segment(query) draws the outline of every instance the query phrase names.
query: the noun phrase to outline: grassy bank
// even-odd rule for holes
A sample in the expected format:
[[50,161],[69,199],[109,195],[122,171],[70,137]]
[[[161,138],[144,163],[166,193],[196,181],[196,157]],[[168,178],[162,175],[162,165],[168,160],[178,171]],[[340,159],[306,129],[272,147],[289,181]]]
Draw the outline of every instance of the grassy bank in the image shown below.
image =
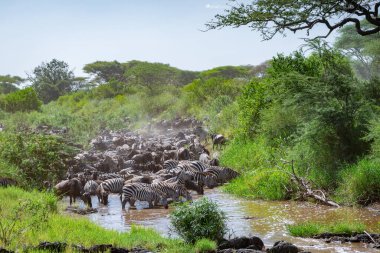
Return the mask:
[[[164,238],[157,232],[153,230],[139,227],[132,227],[131,231],[123,233],[102,228],[84,218],[70,216],[60,213],[57,209],[57,200],[53,194],[37,192],[27,192],[18,188],[8,188],[4,189],[0,189],[0,203],[7,203],[0,208],[1,219],[0,224],[1,228],[7,230],[7,233],[0,233],[0,246],[13,250],[21,250],[26,247],[38,245],[39,242],[45,241],[56,242],[54,241],[65,242],[69,245],[74,244],[78,244],[88,247],[97,244],[113,244],[114,246],[127,248],[138,247],[142,247],[153,251],[168,252],[194,252],[193,246],[186,244],[182,240]],[[67,251],[71,251],[70,247],[68,247]]]
[[309,222],[302,223],[293,225],[288,225],[287,229],[292,236],[303,237],[310,237],[324,233],[345,234],[362,233],[366,230],[366,226],[364,224],[357,222],[339,222],[327,224]]

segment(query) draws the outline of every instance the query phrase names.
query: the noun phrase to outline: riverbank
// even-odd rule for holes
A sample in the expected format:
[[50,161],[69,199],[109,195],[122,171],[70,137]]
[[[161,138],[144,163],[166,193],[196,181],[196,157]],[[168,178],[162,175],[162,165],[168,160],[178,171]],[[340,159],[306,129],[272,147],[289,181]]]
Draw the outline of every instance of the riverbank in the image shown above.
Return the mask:
[[[150,228],[145,228],[134,226],[127,232],[121,232],[113,230],[108,230],[100,226],[95,224],[85,217],[70,216],[59,212],[57,206],[57,200],[52,194],[34,191],[29,192],[16,188],[0,188],[0,203],[7,203],[1,207],[0,211],[2,219],[0,221],[1,227],[8,232],[1,234],[0,240],[2,247],[12,250],[20,250],[30,247],[36,246],[41,242],[63,242],[69,245],[79,245],[86,248],[101,244],[112,245],[115,247],[131,249],[136,247],[146,249],[151,251],[170,252],[194,252],[193,247],[185,243],[178,239],[171,239],[161,236],[160,233]],[[39,212],[31,211],[32,207]]]

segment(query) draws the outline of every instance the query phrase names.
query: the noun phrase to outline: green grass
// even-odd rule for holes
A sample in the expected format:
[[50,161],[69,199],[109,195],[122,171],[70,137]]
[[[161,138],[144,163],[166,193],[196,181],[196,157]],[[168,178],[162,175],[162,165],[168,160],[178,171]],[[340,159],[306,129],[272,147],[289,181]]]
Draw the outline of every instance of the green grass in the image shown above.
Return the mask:
[[306,223],[301,223],[293,225],[288,225],[287,228],[292,236],[303,237],[310,237],[324,233],[336,233],[338,234],[343,233],[348,234],[359,233],[363,233],[366,228],[364,224],[357,222],[339,222],[327,224],[311,222],[304,222]]
[[[19,203],[28,199],[34,203],[43,203],[45,208],[48,207],[49,213],[47,221],[45,222],[41,220],[39,228],[31,227],[22,232],[16,237],[12,241],[6,248],[13,250],[20,250],[25,247],[35,246],[40,242],[45,241],[56,242],[54,241],[65,242],[69,245],[78,244],[88,247],[97,244],[111,244],[115,246],[124,248],[141,247],[154,251],[167,252],[194,252],[194,246],[185,243],[181,240],[177,239],[169,239],[162,236],[157,232],[151,229],[134,226],[129,232],[120,232],[112,230],[107,230],[91,222],[86,218],[62,214],[57,211],[57,199],[51,194],[34,191],[29,193],[20,188],[9,188],[0,188],[0,202],[2,206],[0,210],[2,217],[0,221],[1,225],[5,225],[12,221],[12,213],[14,209]],[[16,226],[21,228],[25,228],[29,221],[34,218],[25,212],[23,216],[18,218]],[[5,247],[4,243],[0,237],[0,247]],[[70,246],[66,248],[69,253],[72,250]]]
[[342,182],[339,186],[337,190],[337,199],[341,202],[345,204],[350,204],[357,203],[366,205],[376,201],[380,201],[380,160],[378,159],[368,160],[370,159],[363,159],[354,165],[348,166],[341,172],[341,178],[340,182]]
[[255,198],[269,200],[280,200],[288,198],[285,186],[290,190],[292,186],[289,175],[275,167],[276,163],[280,160],[275,158],[281,154],[277,149],[268,147],[263,139],[257,138],[258,139],[248,141],[236,140],[230,143],[223,152],[221,158],[221,162],[223,166],[228,166],[238,170],[242,175],[223,187],[224,191],[241,197],[250,198]]
[[202,240],[198,240],[195,244],[195,251],[198,253],[216,252],[217,246],[216,242],[212,241],[208,239],[200,239]]

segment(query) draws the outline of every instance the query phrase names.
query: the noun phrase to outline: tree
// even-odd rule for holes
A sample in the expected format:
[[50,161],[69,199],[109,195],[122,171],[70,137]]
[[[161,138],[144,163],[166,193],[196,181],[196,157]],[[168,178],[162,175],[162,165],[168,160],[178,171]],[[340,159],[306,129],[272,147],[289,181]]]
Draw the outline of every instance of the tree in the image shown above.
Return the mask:
[[369,79],[380,75],[380,34],[375,34],[363,37],[356,33],[352,24],[341,29],[335,43],[335,47],[343,50],[349,56],[358,75],[364,79]]
[[[275,0],[255,0],[247,4],[237,0],[229,0],[231,4],[230,9],[225,10],[225,14],[217,14],[214,19],[206,24],[207,29],[216,29],[230,26],[235,27],[248,26],[253,30],[260,32],[264,40],[272,39],[277,34],[284,34],[286,30],[294,32],[306,30],[308,35],[310,30],[317,25],[325,25],[328,29],[327,35],[318,37],[328,37],[331,32],[348,24],[354,23],[357,33],[364,36],[380,32],[380,20],[379,13],[380,1],[368,0],[341,0],[343,1],[329,0],[318,1],[312,0],[285,0],[281,1]],[[363,26],[363,17],[371,26]]]
[[0,74],[0,94],[7,94],[18,90],[17,86],[23,82],[25,80],[18,76],[12,76],[8,75],[2,76]]
[[124,73],[125,69],[123,65],[120,63],[116,61],[111,62],[101,61],[96,61],[96,62],[88,64],[85,65],[83,69],[85,73],[92,74],[94,77],[94,81],[101,84],[102,83],[108,82],[112,80],[116,80],[121,82],[125,82]]
[[73,90],[73,88],[75,85],[74,75],[66,62],[54,59],[47,63],[43,63],[39,66],[34,69],[33,75],[28,77],[37,93],[40,99],[45,103],[55,100],[60,96],[64,95]]

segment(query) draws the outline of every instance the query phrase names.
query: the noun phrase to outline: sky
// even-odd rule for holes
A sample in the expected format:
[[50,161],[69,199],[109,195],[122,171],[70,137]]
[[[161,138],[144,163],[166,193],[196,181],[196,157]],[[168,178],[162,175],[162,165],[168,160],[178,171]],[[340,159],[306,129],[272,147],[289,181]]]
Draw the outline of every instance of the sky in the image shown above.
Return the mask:
[[257,65],[271,58],[278,53],[283,53],[287,54],[298,49],[304,42],[301,38],[304,34],[290,34],[286,37],[278,36],[269,41],[263,41],[258,32],[252,31],[247,28],[228,28],[204,32],[206,22],[210,21],[216,13],[222,13],[228,0],[0,0],[0,32],[1,36],[0,57],[0,75],[10,74],[26,77],[26,73],[31,73],[35,67],[54,58],[67,62],[76,75],[84,76],[82,69],[85,64],[97,61],[111,61],[115,60],[122,62],[137,60],[166,63],[179,68],[189,70],[204,70],[219,66],[230,65]]

